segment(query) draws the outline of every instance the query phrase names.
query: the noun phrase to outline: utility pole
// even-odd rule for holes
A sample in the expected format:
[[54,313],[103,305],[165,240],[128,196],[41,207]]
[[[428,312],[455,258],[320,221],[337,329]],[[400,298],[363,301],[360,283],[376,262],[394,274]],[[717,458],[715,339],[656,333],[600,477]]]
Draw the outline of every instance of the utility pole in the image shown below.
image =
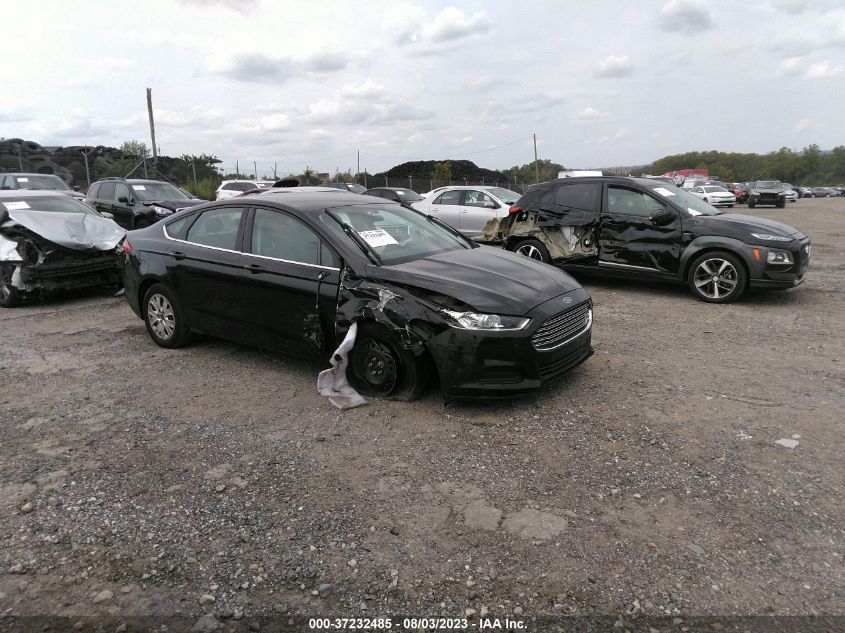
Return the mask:
[[157,146],[155,136],[155,132],[152,101],[151,88],[146,88],[146,94],[148,114],[152,146],[153,162],[156,163],[158,155],[157,152]]
[[273,172],[274,176],[274,180],[277,180],[277,162],[274,162]]
[[539,173],[539,167],[537,151],[536,132],[533,136],[534,145],[535,165],[536,182],[538,183],[540,182]]
[[236,176],[234,177],[238,178],[240,177],[239,166],[238,160],[236,160],[236,168],[235,173],[236,171]]
[[360,150],[357,150],[357,156],[356,177],[356,181],[360,173]]
[[89,166],[89,155],[95,151],[95,148],[87,149],[88,147],[87,145],[86,147],[87,151],[83,151],[79,152],[84,156],[86,174],[86,178],[88,186],[90,187],[91,182]]
[[195,165],[195,161],[192,160],[191,164],[192,166],[193,177],[195,189],[195,195],[199,196],[199,189],[198,185]]
[[254,161],[254,173],[256,182],[258,180],[257,173],[257,163],[258,162]]

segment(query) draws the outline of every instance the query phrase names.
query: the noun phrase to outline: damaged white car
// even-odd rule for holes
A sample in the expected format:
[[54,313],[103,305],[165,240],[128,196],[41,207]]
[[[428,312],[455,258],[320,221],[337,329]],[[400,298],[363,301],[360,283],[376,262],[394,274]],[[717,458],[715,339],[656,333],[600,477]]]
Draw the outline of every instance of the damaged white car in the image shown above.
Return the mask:
[[0,191],[0,307],[15,307],[28,297],[38,296],[58,290],[97,286],[119,287],[123,281],[117,253],[127,232],[109,218],[66,195],[49,192],[25,191]]

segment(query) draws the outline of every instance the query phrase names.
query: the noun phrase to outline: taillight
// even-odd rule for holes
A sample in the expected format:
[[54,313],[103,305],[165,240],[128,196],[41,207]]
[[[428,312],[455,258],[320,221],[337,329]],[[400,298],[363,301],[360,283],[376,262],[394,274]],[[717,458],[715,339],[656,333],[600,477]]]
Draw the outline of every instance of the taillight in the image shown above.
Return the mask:
[[122,250],[123,253],[127,255],[131,254],[132,250],[132,247],[128,240],[124,240]]
[[515,205],[514,205],[509,208],[509,214],[519,213],[523,211],[523,208],[519,206]]

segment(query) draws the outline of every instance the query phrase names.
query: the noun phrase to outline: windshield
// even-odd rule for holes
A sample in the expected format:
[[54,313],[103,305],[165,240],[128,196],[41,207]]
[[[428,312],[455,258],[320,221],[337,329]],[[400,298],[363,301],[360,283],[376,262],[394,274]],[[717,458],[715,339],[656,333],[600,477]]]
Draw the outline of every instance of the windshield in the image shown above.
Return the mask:
[[148,182],[141,184],[130,183],[137,198],[142,201],[184,200],[190,198],[183,190],[168,183],[153,183]]
[[66,213],[83,213],[98,215],[94,210],[71,197],[64,195],[58,196],[44,196],[20,198],[17,199],[4,197],[0,198],[0,204],[4,205],[7,210],[27,210]]
[[653,187],[652,191],[669,200],[686,211],[690,216],[707,215],[717,215],[721,213],[714,207],[687,191],[673,186],[666,185],[661,187]]
[[[431,220],[423,214],[399,206],[355,205],[328,209],[340,222],[349,225],[357,234],[378,256],[384,265],[396,264],[419,259],[439,253],[471,247],[463,238]],[[317,217],[339,241],[356,242],[353,238],[346,234],[336,220],[324,211]]]
[[494,188],[486,190],[501,201],[506,204],[512,204],[518,200],[521,196],[515,192],[504,188]]
[[727,193],[727,189],[723,187],[717,186],[706,186],[701,188],[706,192],[723,192]]
[[413,202],[423,200],[423,197],[411,190],[396,190],[395,192],[401,201]]
[[349,185],[348,186],[348,190],[354,193],[362,194],[366,192],[367,190],[364,186],[357,184],[351,184]]
[[769,189],[781,189],[781,183],[778,181],[758,181],[755,186],[756,188]]
[[15,177],[18,189],[35,190],[52,190],[71,191],[71,189],[60,177],[49,175],[31,175],[27,176],[21,176]]

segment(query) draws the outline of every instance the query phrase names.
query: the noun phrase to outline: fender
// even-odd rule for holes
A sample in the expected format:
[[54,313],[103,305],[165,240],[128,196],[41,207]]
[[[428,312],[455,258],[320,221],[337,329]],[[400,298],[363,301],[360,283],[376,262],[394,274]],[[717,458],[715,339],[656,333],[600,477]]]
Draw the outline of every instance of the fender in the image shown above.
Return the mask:
[[702,252],[708,250],[724,250],[733,253],[743,260],[748,270],[754,269],[754,263],[749,258],[748,249],[748,245],[744,242],[738,239],[727,237],[709,235],[696,238],[688,244],[682,253],[680,261],[679,272],[682,281],[686,279],[690,263]]

